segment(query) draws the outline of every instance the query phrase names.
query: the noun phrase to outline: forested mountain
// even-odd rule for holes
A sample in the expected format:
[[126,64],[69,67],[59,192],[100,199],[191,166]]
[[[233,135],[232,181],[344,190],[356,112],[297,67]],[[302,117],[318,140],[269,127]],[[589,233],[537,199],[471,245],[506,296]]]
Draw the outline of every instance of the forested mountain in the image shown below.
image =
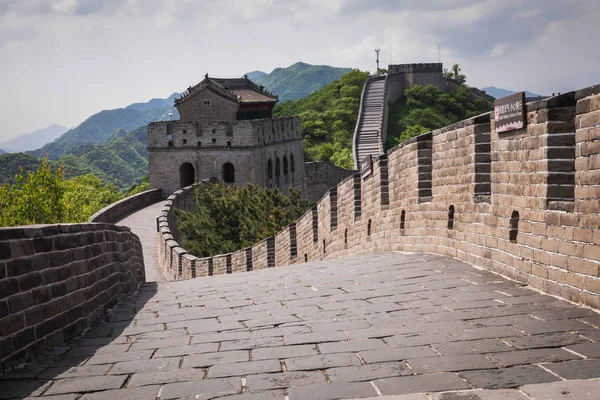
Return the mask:
[[33,150],[37,149],[45,144],[54,140],[69,130],[67,128],[56,123],[45,128],[39,129],[31,133],[24,134],[2,143],[0,143],[0,147],[7,152],[15,152]]
[[276,105],[274,112],[276,116],[299,115],[301,120],[302,128],[304,153],[306,157],[315,160],[329,161],[343,168],[353,168],[353,161],[351,149],[354,129],[357,118],[361,92],[369,73],[357,70],[353,70],[305,98]]
[[[124,190],[135,184],[139,183],[147,173],[148,158],[147,147],[147,127],[143,126],[130,132],[123,129],[119,129],[111,133],[107,139],[101,143],[87,143],[71,147],[67,152],[55,160],[50,161],[54,168],[62,164],[64,168],[66,179],[91,173],[97,176],[105,183],[110,183],[120,190]],[[0,154],[0,184],[7,183],[14,183],[14,177],[19,171],[19,166],[26,170],[33,170],[39,166],[40,160],[32,155],[25,153]]]
[[[303,99],[276,105],[274,112],[276,116],[299,115],[301,119],[303,138],[303,145],[305,156],[310,159],[328,161],[342,168],[353,169],[352,147],[353,133],[357,118],[362,89],[369,73],[354,70],[327,85],[320,90]],[[489,104],[482,100],[473,100],[467,87],[463,86],[457,93],[445,93],[430,85],[425,87],[416,86],[406,91],[405,96],[391,106],[388,118],[388,129],[387,148],[392,147],[399,142],[422,133],[445,126],[489,110]]]
[[295,100],[303,98],[320,89],[327,84],[339,78],[352,70],[349,68],[340,68],[323,65],[312,65],[302,62],[298,62],[286,68],[276,68],[269,74],[259,71],[255,71],[248,74],[249,78],[259,85],[264,85],[266,89],[279,96],[279,101],[284,102],[288,100]]
[[166,120],[169,113],[173,113],[175,118],[179,118],[175,108],[171,106],[156,108],[145,108],[135,104],[133,108],[123,108],[119,109],[102,111],[92,116],[75,128],[70,130],[54,141],[45,145],[42,148],[28,153],[40,158],[47,154],[51,160],[56,160],[61,156],[75,152],[77,147],[86,144],[91,144],[103,142],[115,131],[119,129],[123,129],[127,131],[132,131],[153,121]]

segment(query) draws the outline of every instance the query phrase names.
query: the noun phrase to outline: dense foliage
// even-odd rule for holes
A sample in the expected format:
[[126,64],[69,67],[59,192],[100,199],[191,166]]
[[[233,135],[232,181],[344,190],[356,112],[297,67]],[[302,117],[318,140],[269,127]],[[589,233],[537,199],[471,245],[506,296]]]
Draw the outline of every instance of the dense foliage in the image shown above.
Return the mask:
[[[88,174],[92,174],[100,178],[102,182],[113,185],[120,190],[126,190],[132,185],[139,183],[147,171],[148,160],[147,143],[147,127],[143,126],[131,132],[121,129],[114,131],[104,142],[96,144],[89,143],[76,146],[57,159],[49,162],[54,168],[60,166],[64,167],[65,177],[70,178]],[[0,183],[14,183],[15,176],[21,167],[26,170],[35,169],[41,160],[26,153],[0,154]]]
[[302,215],[312,204],[300,198],[299,193],[294,191],[288,196],[283,195],[278,189],[264,188],[254,185],[247,185],[241,188],[229,186],[222,183],[197,185],[194,193],[196,208],[195,212],[176,211],[178,218],[178,228],[182,235],[182,245],[191,253],[200,257],[204,257],[231,252],[250,246],[267,237],[271,236]]
[[353,70],[307,97],[299,100],[282,103],[277,105],[274,112],[276,116],[300,115],[302,126],[304,154],[310,159],[328,161],[343,168],[353,168],[353,162],[351,149],[354,130],[357,118],[362,89],[369,75],[368,72]]
[[153,121],[166,120],[170,112],[177,116],[177,110],[173,107],[148,108],[144,109],[141,105],[131,105],[130,107],[118,109],[102,111],[90,117],[74,129],[70,130],[54,141],[45,145],[41,148],[37,150],[29,152],[30,154],[40,158],[47,154],[51,160],[56,160],[61,156],[67,154],[72,154],[78,146],[85,144],[98,144],[107,140],[115,130],[123,129],[129,132],[137,129],[148,124]]
[[86,175],[70,179],[65,178],[65,173],[62,167],[52,168],[47,158],[43,158],[37,169],[26,171],[22,167],[12,184],[6,183],[0,187],[0,226],[11,226],[33,224],[46,224],[70,222],[84,222],[94,213],[104,207],[120,199],[120,195],[112,185],[105,185],[98,177],[91,175]]
[[452,79],[462,84],[466,83],[466,77],[465,75],[461,73],[461,69],[459,65],[460,64],[453,64],[451,70],[444,69],[443,75],[446,78]]
[[268,90],[278,95],[281,102],[303,98],[320,89],[325,85],[339,78],[352,69],[348,68],[340,68],[323,65],[312,65],[302,62],[298,62],[286,68],[276,68],[270,74],[266,74],[256,71],[248,74],[249,78],[259,85],[263,85]]
[[456,93],[442,91],[431,85],[426,86],[415,86],[405,91],[405,96],[390,106],[388,117],[388,130],[386,147],[390,148],[399,143],[414,136],[430,131],[491,110],[490,104],[484,100],[473,100],[468,87],[462,85]]

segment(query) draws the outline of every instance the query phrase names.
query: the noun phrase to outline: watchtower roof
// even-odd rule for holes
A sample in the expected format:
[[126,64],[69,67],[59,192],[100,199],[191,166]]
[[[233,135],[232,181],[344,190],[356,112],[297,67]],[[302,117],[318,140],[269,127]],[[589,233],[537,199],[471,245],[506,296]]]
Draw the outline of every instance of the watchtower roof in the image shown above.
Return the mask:
[[264,86],[255,84],[245,75],[240,78],[214,78],[210,77],[206,74],[204,80],[194,86],[190,86],[184,94],[175,100],[175,105],[177,106],[201,93],[206,90],[210,90],[222,96],[240,104],[255,103],[276,103],[279,97],[265,90]]

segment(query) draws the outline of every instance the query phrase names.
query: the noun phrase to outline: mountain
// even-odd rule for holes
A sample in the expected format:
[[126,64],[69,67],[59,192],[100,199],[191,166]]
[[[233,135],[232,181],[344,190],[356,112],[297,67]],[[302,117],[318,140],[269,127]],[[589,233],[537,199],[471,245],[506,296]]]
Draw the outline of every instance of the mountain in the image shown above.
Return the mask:
[[24,134],[2,143],[0,143],[0,148],[4,149],[7,152],[17,152],[37,149],[49,142],[51,142],[66,132],[69,128],[56,124],[54,124],[47,127],[48,128],[39,129],[31,133]]
[[[147,127],[143,126],[130,132],[121,129],[115,130],[103,143],[88,143],[73,147],[68,152],[57,159],[50,162],[54,169],[59,165],[64,167],[66,179],[91,173],[97,176],[105,183],[110,183],[120,190],[124,190],[141,181],[143,177],[147,175],[148,158],[147,147]],[[14,183],[14,177],[21,167],[25,170],[36,170],[41,160],[27,153],[8,153],[0,155],[0,185],[7,182]]]
[[298,62],[286,68],[276,68],[269,74],[261,75],[261,71],[255,71],[248,74],[248,77],[252,79],[257,84],[265,86],[266,89],[279,96],[279,101],[284,102],[290,100],[295,100],[306,97],[334,80],[338,79],[343,75],[351,71],[351,68],[340,68],[323,65],[312,65],[302,62]]
[[[153,121],[167,120],[169,113],[173,113],[175,119],[179,118],[171,100],[174,95],[166,99],[154,99],[146,103],[137,103],[125,108],[110,110],[105,110],[93,115],[75,128],[68,131],[53,142],[45,145],[39,149],[28,153],[41,159],[47,152],[50,159],[54,160],[63,155],[69,154],[81,145],[99,143],[104,141],[114,132],[120,129],[130,132]],[[155,104],[160,107],[152,107],[151,104]]]
[[147,102],[143,103],[134,103],[126,107],[127,109],[131,109],[142,112],[157,108],[173,107],[175,98],[181,96],[181,93],[174,92],[172,95],[165,99],[158,98],[154,98]]
[[7,153],[2,149],[0,149],[0,154],[2,154]]
[[255,79],[259,79],[267,75],[269,75],[268,74],[262,71],[260,71],[256,70],[258,71],[253,71],[246,74],[248,78],[254,81]]
[[[505,89],[499,88],[493,86],[489,86],[489,87],[482,88],[488,95],[492,96],[497,99],[500,98],[508,96],[517,92]],[[546,97],[529,91],[525,91],[526,98],[544,97]]]

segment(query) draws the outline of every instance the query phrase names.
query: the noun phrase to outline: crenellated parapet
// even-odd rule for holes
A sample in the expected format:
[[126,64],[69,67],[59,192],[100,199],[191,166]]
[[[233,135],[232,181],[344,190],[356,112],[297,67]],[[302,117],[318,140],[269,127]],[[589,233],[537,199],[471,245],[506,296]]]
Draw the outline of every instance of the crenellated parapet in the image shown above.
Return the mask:
[[[382,251],[400,251],[433,253],[450,256],[528,284],[539,290],[600,309],[600,146],[600,85],[527,104],[527,128],[505,133],[496,132],[492,115],[483,114],[405,141],[375,160],[370,174],[349,176],[319,200],[316,206],[278,234],[251,247],[232,253],[222,269],[220,258],[195,259],[189,255],[180,256],[168,234],[170,209],[165,211],[159,222],[165,254],[161,260],[165,271],[170,271],[173,279],[249,270]],[[184,266],[179,275],[179,258]]]

